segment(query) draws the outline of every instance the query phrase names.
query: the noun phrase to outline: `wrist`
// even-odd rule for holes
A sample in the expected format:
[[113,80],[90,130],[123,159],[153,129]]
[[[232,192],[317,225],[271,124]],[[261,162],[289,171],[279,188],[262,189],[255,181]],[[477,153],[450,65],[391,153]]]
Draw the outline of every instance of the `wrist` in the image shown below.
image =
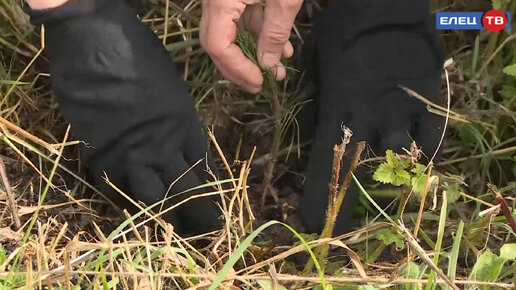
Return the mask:
[[44,10],[58,7],[66,3],[69,0],[26,0],[27,3],[31,9],[36,10]]

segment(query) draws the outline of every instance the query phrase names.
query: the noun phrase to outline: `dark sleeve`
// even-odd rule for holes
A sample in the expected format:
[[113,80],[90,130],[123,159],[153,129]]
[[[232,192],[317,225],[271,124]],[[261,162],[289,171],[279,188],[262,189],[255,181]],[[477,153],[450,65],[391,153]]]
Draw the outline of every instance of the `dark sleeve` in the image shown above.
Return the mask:
[[[190,96],[170,57],[155,34],[139,20],[135,12],[122,0],[71,0],[62,6],[44,11],[28,11],[34,24],[44,23],[46,30],[46,51],[50,58],[50,71],[53,89],[64,117],[70,122],[74,136],[90,145],[81,147],[81,159],[94,183],[104,192],[113,192],[103,180],[104,172],[114,184],[137,200],[150,204],[162,199],[171,183],[197,161],[206,157],[207,145]],[[217,213],[208,199],[197,199],[179,208],[179,219],[183,227],[200,232],[218,227]],[[206,175],[201,166],[197,166],[171,187],[171,193],[181,192],[203,183]],[[185,193],[175,200],[184,198]]]
[[72,125],[72,130],[77,137],[93,145],[97,149],[93,151],[85,151],[86,162],[90,161],[94,154],[103,153],[111,148],[127,135],[135,136],[134,131],[142,131],[141,137],[166,138],[172,128],[162,128],[165,124],[169,126],[179,120],[184,124],[192,123],[200,132],[194,107],[181,78],[164,48],[152,31],[141,23],[134,11],[122,0],[72,0],[57,8],[44,11],[28,11],[34,24],[44,23],[46,30],[46,51],[51,61],[50,70],[53,88],[64,116]]

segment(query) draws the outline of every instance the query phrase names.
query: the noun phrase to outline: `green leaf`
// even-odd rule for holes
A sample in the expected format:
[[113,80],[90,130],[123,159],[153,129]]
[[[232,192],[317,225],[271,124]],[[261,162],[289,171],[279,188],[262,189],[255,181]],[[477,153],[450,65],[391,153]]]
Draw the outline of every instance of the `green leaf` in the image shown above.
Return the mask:
[[[325,268],[325,273],[332,273],[332,276],[335,276],[340,273],[342,269],[346,267],[348,261],[340,260],[341,259],[329,262],[328,262]],[[283,270],[283,265],[282,268]]]
[[[487,281],[491,282],[496,281],[499,275],[503,265],[505,261],[504,259],[499,257],[488,250],[479,256],[477,260],[469,277],[471,280],[478,281]],[[482,289],[489,289],[485,285]]]
[[386,153],[386,159],[387,163],[393,167],[393,168],[397,168],[399,166],[399,162],[398,158],[395,153],[391,150],[387,150]]
[[317,270],[320,281],[324,289],[331,285],[327,285],[324,278],[324,273],[322,269],[317,260],[317,258],[311,249],[306,242],[293,228],[286,224],[276,221],[272,220],[262,225],[255,230],[251,233],[244,239],[233,253],[225,263],[221,270],[220,270],[210,286],[209,286],[208,290],[218,289],[219,286],[236,263],[241,259],[243,255],[251,244],[254,239],[264,230],[268,227],[274,224],[278,224],[282,225],[291,231],[302,243],[309,254],[314,263]]
[[377,239],[383,242],[387,246],[392,244],[395,243],[397,248],[399,249],[403,249],[405,245],[403,238],[401,235],[389,229],[382,229],[377,232]]
[[447,200],[449,204],[455,203],[460,197],[460,186],[456,184],[455,185],[449,186],[447,189]]
[[[303,239],[303,240],[307,242],[311,242],[318,239],[318,235],[317,234],[313,234],[299,233],[299,234]],[[293,244],[293,246],[296,246],[302,244],[301,240],[295,240]],[[267,246],[269,245],[268,243]]]
[[404,169],[410,165],[410,162],[400,162],[396,154],[391,150],[386,150],[386,163],[382,163],[377,169],[373,175],[373,180],[378,181],[385,184],[391,184],[395,186],[406,185],[410,185],[411,179],[410,173]]
[[405,159],[405,160],[401,162],[402,167],[405,169],[409,168],[411,164],[411,160],[407,159]]
[[373,180],[378,181],[385,184],[391,184],[395,186],[410,185],[411,181],[411,176],[409,172],[404,169],[411,165],[409,161],[400,162],[397,155],[391,150],[386,150],[386,163],[382,163],[373,174]]
[[396,186],[405,185],[410,185],[411,179],[410,173],[405,170],[401,168],[397,168],[394,170],[395,176],[394,174],[394,179],[392,183],[392,184]]
[[286,290],[286,288],[280,285],[273,285],[278,287],[273,287],[272,281],[268,280],[260,280],[260,279],[256,281],[261,287],[262,289],[269,290],[275,289]]
[[0,265],[4,263],[5,262],[7,258],[7,254],[5,249],[0,243]]
[[500,252],[500,258],[504,259],[505,260],[516,260],[516,243],[509,243],[511,244],[506,244],[501,247]]
[[[439,261],[441,253],[442,245],[444,238],[445,232],[445,228],[448,210],[447,209],[448,202],[443,202],[441,206],[438,225],[437,234],[437,238],[434,249],[434,253],[433,262],[435,265],[439,265]],[[435,290],[437,285],[435,281],[437,273],[432,269],[429,275],[428,282],[425,288],[426,290],[430,289]]]
[[417,176],[423,175],[426,169],[426,166],[422,165],[423,164],[416,163],[414,168],[410,171],[413,173]]
[[516,77],[516,63],[505,67],[503,70],[504,73],[510,75],[514,77]]
[[427,179],[427,175],[419,176],[421,175],[417,175],[413,177],[412,176],[411,184],[413,192],[417,194],[422,194],[425,188]]
[[115,276],[114,279],[110,280],[107,284],[108,289],[116,289],[119,287],[115,287],[119,284],[119,278]]
[[516,97],[516,86],[513,84],[507,84],[503,85],[501,90],[499,92],[501,95],[503,97],[510,100]]
[[373,180],[378,181],[385,184],[391,184],[395,186],[410,185],[411,178],[409,173],[402,169],[393,169],[389,164],[385,163],[380,165],[373,175]]
[[420,270],[418,265],[416,263],[412,262],[408,262],[401,265],[397,270],[399,274],[400,275],[406,278],[411,279],[418,279],[420,274]]
[[3,84],[12,85],[26,85],[31,83],[28,82],[24,82],[12,80],[0,80],[0,85],[5,85]]
[[7,73],[5,68],[3,64],[0,61],[0,79],[1,79],[5,78],[3,77],[6,76]]
[[423,164],[416,163],[414,168],[410,171],[415,174],[414,175],[411,180],[411,184],[413,191],[417,194],[422,194],[426,185],[427,177],[427,175],[423,173],[426,171],[426,166],[422,165]]
[[[425,272],[420,270],[420,266],[413,262],[407,262],[409,263],[404,263],[398,267],[397,271],[399,275],[405,278],[410,279],[417,279],[421,276],[419,275]],[[416,290],[418,289],[416,284],[410,284],[408,283],[404,285],[404,289],[409,290]],[[401,287],[397,289],[402,289]]]
[[464,227],[465,223],[461,220],[455,236],[449,258],[448,259],[448,267],[447,276],[453,280],[454,280],[456,276],[457,262],[459,256],[460,246],[462,239]]
[[494,10],[500,10],[502,5],[502,0],[492,0],[492,5]]
[[373,180],[386,184],[392,184],[392,183],[394,179],[394,168],[388,163],[383,163],[379,165],[379,166],[375,171],[373,175]]

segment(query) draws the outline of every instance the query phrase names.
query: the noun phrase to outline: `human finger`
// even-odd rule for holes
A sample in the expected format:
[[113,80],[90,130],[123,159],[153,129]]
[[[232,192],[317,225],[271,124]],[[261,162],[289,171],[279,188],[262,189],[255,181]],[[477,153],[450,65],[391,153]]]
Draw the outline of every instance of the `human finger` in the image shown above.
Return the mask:
[[205,0],[203,3],[203,14],[201,19],[200,32],[200,42],[224,77],[254,94],[260,90],[263,79],[260,69],[252,62],[246,58],[238,46],[234,44],[237,32],[237,23],[248,5],[256,4],[257,0],[238,1],[216,0]]
[[[280,61],[286,44],[288,42],[293,24],[296,16],[302,4],[302,0],[268,0],[264,10],[264,20],[258,41],[257,51],[258,61],[261,67],[265,69],[270,69],[275,75],[277,80],[281,80],[285,77],[286,73],[285,69]],[[291,52],[287,50],[286,52]]]

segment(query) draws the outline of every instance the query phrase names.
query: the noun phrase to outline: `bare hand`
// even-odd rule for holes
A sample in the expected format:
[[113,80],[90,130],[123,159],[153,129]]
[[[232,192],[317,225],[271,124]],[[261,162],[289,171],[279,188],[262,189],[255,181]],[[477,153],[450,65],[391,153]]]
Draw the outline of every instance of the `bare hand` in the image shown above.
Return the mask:
[[289,40],[292,27],[296,16],[302,4],[303,0],[266,0],[265,5],[259,0],[203,0],[202,6],[203,10],[200,27],[200,42],[212,59],[217,67],[226,78],[238,85],[253,93],[259,92],[263,81],[261,70],[250,60],[246,58],[238,46],[234,44],[237,34],[237,24],[241,21],[251,32],[254,36],[258,38],[257,53],[259,65],[265,69],[270,69],[278,80],[285,79],[286,71],[279,59],[291,57],[293,53],[293,47]]
[[34,10],[41,10],[54,8],[62,5],[68,1],[69,0],[28,0],[26,1],[30,8]]

